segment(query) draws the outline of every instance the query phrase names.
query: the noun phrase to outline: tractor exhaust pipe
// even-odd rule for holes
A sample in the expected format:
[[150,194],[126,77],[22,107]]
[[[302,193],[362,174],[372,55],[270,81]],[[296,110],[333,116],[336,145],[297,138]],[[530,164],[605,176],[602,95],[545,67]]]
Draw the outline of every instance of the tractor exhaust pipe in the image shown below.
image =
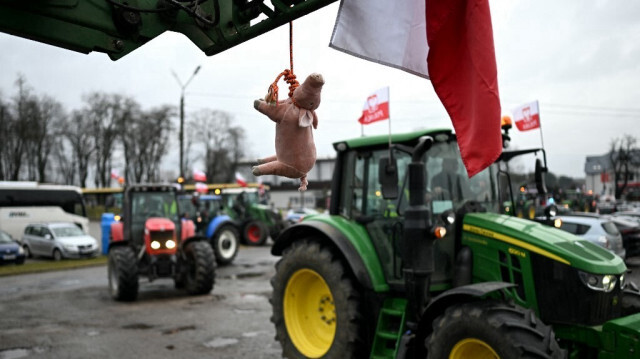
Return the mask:
[[434,271],[433,238],[430,232],[432,227],[430,210],[426,205],[425,193],[426,189],[426,173],[423,159],[424,153],[432,146],[433,139],[427,136],[422,138],[412,151],[412,161],[409,165],[409,206],[405,212],[405,223],[403,253],[405,285],[409,307],[407,324],[410,330],[415,330],[429,299],[428,295],[431,275]]

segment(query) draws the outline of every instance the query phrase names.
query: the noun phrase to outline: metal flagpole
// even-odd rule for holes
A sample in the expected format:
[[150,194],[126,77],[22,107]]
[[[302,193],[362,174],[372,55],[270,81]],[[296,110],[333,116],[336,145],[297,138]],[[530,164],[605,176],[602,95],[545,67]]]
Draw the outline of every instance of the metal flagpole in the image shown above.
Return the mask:
[[541,141],[542,148],[544,149],[544,143],[542,129],[541,122],[540,107],[538,101],[539,100],[536,100],[536,104],[538,111],[538,118],[540,131]]

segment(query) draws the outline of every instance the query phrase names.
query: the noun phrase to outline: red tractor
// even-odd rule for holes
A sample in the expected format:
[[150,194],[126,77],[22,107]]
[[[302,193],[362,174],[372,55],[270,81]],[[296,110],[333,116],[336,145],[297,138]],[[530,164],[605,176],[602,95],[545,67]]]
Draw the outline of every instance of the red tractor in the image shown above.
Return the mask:
[[213,251],[206,238],[195,235],[195,224],[190,220],[182,218],[177,198],[178,189],[170,184],[165,185],[138,185],[127,187],[124,192],[122,219],[111,224],[111,235],[109,245],[108,275],[110,292],[113,298],[120,301],[132,301],[137,298],[140,276],[145,276],[151,281],[158,278],[174,278],[176,288],[185,288],[187,292],[194,295],[207,293],[212,290],[215,277],[215,260]]

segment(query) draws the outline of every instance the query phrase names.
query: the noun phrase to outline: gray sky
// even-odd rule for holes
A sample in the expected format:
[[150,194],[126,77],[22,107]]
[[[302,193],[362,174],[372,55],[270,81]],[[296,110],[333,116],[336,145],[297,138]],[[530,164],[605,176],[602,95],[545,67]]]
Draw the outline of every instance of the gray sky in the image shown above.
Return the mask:
[[[627,133],[640,138],[640,111],[638,83],[640,74],[640,1],[490,1],[498,66],[498,77],[503,113],[508,115],[515,106],[535,100],[539,101],[544,142],[551,172],[583,178],[585,156],[606,154],[612,139]],[[184,82],[199,64],[203,68],[186,89],[186,114],[205,108],[224,110],[233,114],[235,121],[246,129],[248,149],[252,159],[274,154],[275,129],[272,122],[253,109],[253,100],[264,96],[269,85],[281,71],[289,66],[288,27],[284,26],[213,57],[207,57],[182,34],[166,33],[116,62],[101,53],[81,54],[0,33],[0,95],[14,95],[16,74],[21,72],[38,94],[47,94],[62,102],[68,110],[82,107],[82,95],[96,90],[131,95],[146,109],[164,104],[179,104],[180,88],[171,73],[173,69]],[[332,142],[360,136],[361,129],[357,120],[367,95],[380,87],[390,86],[391,129],[394,133],[433,127],[452,127],[449,120],[429,81],[406,73],[349,56],[328,47],[338,7],[338,2],[294,22],[294,70],[301,81],[311,72],[321,72],[326,80],[321,106],[317,111],[320,123],[314,134],[319,157],[333,156]],[[540,131],[519,132],[514,128],[511,139],[515,149],[540,146]],[[378,122],[364,127],[365,134],[385,134],[389,130],[387,122]],[[177,165],[178,150],[171,153],[168,163]],[[281,97],[286,96],[286,85],[280,81]],[[523,165],[533,164],[533,158]]]

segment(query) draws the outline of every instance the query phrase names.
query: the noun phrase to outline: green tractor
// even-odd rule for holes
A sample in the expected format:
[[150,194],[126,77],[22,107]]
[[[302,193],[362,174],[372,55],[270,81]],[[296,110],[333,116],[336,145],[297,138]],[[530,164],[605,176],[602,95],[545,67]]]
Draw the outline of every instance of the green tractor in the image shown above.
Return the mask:
[[239,188],[225,188],[221,190],[222,201],[226,211],[239,225],[242,239],[245,244],[258,246],[264,244],[269,236],[275,239],[286,226],[280,214],[265,204],[264,197],[260,192],[258,188],[246,187]]
[[[639,293],[635,285],[625,280],[626,267],[622,259],[591,243],[550,226],[500,213],[504,193],[512,193],[509,174],[494,164],[469,180],[461,163],[455,134],[445,129],[354,139],[335,143],[337,158],[333,180],[329,213],[310,216],[283,231],[272,246],[272,255],[281,256],[272,279],[272,320],[285,358],[447,358],[451,359],[498,358],[638,358],[640,354],[640,332]],[[544,190],[541,173],[546,168],[537,160],[536,179]],[[501,161],[519,154],[504,151]]]

